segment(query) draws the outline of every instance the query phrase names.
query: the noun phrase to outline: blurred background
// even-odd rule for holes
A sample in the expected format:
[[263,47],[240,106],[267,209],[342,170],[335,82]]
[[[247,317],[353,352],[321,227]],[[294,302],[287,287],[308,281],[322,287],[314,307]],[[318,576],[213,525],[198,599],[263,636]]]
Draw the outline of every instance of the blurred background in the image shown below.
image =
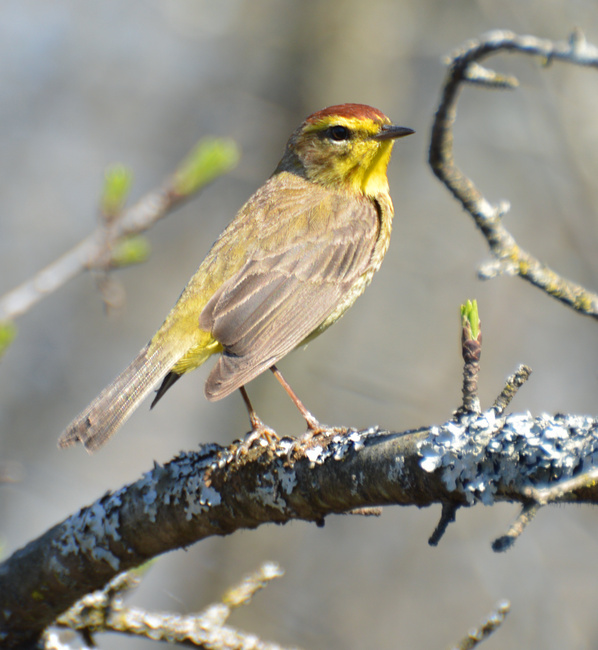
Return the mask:
[[[479,300],[484,336],[480,391],[487,407],[520,362],[531,365],[535,373],[513,402],[513,411],[597,413],[598,367],[597,323],[572,312],[517,278],[479,282],[475,271],[488,257],[485,244],[471,221],[432,174],[426,163],[430,127],[445,72],[440,59],[465,41],[497,27],[561,41],[577,26],[598,44],[598,6],[594,0],[452,0],[289,1],[251,0],[73,1],[5,0],[0,7],[0,296],[67,251],[95,228],[104,169],[120,161],[135,171],[132,201],[160,183],[202,135],[231,136],[243,148],[240,165],[148,233],[154,251],[147,263],[117,273],[128,294],[124,308],[107,316],[92,276],[83,274],[18,320],[19,336],[0,363],[0,458],[16,481],[0,484],[0,543],[4,556],[105,492],[135,480],[154,463],[210,440],[225,443],[247,431],[247,415],[239,395],[209,404],[202,394],[210,363],[178,384],[151,414],[145,403],[106,448],[90,457],[80,448],[58,451],[55,440],[66,424],[133,358],[159,325],[214,240],[244,201],[276,167],[289,133],[310,113],[331,104],[356,101],[373,105],[417,134],[399,142],[388,170],[396,212],[393,240],[384,264],[368,291],[333,329],[279,366],[309,409],[325,423],[405,429],[445,421],[460,401],[459,304],[470,297]],[[545,508],[508,554],[494,555],[489,543],[506,530],[518,512],[514,505],[462,510],[437,549],[427,546],[441,509],[387,508],[380,518],[330,517],[323,529],[299,522],[204,541],[187,551],[166,555],[156,562],[131,602],[151,610],[197,611],[220,597],[224,589],[265,560],[277,560],[287,572],[232,618],[231,623],[275,642],[309,648],[442,648],[459,638],[503,597],[513,601],[509,620],[484,648],[595,648],[598,644],[595,562],[598,545],[598,515],[591,508]],[[518,75],[522,86],[514,93],[465,88],[460,102],[455,145],[457,160],[490,200],[509,199],[513,207],[505,222],[521,244],[551,266],[590,289],[598,290],[598,186],[598,87],[594,71],[506,55],[489,61],[491,67]],[[299,434],[304,423],[269,372],[251,383],[248,390],[262,418],[282,433]],[[135,649],[150,648],[149,642],[104,637],[100,647]]]

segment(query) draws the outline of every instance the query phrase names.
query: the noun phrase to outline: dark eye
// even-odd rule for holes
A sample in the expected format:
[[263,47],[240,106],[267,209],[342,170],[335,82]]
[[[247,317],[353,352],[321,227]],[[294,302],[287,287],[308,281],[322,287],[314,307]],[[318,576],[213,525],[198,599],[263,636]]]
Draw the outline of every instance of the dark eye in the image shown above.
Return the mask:
[[329,134],[331,139],[337,141],[341,141],[346,140],[350,138],[350,131],[347,127],[340,125],[336,125],[329,128]]

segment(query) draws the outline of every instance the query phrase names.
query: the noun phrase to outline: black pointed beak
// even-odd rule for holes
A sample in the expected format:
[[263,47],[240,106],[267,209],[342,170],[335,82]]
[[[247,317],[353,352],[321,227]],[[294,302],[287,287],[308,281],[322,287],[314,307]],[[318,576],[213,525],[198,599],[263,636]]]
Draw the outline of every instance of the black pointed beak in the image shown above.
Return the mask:
[[373,139],[381,141],[399,138],[415,133],[415,131],[407,127],[403,127],[394,125],[382,125],[379,132],[373,136]]

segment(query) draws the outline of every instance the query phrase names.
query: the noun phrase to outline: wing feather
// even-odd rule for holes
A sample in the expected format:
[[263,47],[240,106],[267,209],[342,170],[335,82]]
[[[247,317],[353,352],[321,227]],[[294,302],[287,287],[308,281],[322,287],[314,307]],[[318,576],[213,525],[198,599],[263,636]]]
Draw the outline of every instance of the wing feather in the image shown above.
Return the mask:
[[[320,201],[315,207],[309,202],[307,207],[300,201],[290,207],[283,222],[287,232],[276,238],[279,245],[262,248],[234,275],[215,292],[201,313],[200,327],[209,331],[223,347],[223,353],[209,375],[205,388],[208,399],[221,399],[254,378],[300,344],[334,312],[361,276],[367,271],[379,230],[379,221],[376,209],[370,201],[339,193],[330,192],[319,197]],[[300,237],[288,231],[295,223],[301,223]]]

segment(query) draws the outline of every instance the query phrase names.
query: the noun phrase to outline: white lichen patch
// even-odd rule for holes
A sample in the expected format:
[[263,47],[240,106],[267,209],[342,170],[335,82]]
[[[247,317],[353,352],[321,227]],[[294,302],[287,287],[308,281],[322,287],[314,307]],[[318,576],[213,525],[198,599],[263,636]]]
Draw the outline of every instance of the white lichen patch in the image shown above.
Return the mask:
[[595,466],[598,462],[598,420],[588,416],[551,415],[543,414],[534,418],[528,413],[497,418],[494,409],[478,414],[466,414],[459,419],[431,429],[429,437],[418,445],[421,457],[420,465],[426,472],[442,471],[442,478],[448,490],[461,490],[470,504],[479,501],[486,504],[492,504],[499,484],[520,488],[570,478],[575,474]]
[[266,472],[259,477],[259,483],[255,488],[255,493],[262,504],[276,509],[281,512],[285,512],[287,504],[279,491],[279,482],[272,472]]
[[160,475],[164,469],[157,465],[153,471],[145,473],[140,481],[137,482],[137,486],[141,494],[141,498],[145,512],[151,522],[155,523],[158,511],[158,494],[157,485]]
[[48,568],[54,575],[59,576],[65,576],[69,574],[69,570],[67,566],[61,563],[56,555],[52,554],[48,560]]
[[321,445],[316,445],[305,450],[304,454],[313,466],[324,463],[331,458],[337,461],[341,461],[345,459],[348,453],[360,450],[365,444],[366,439],[370,436],[376,435],[379,431],[378,427],[374,427],[363,431],[352,430],[334,434],[329,443]]
[[305,450],[305,455],[312,465],[319,464],[323,464],[325,457],[323,453],[324,447],[317,445],[318,446],[311,447]]
[[333,456],[334,460],[340,461],[344,458],[350,450],[357,451],[364,447],[365,442],[364,441],[367,434],[366,432],[350,431],[345,434],[341,434],[334,436],[333,441],[335,447]]
[[291,467],[278,467],[276,470],[278,479],[281,489],[285,494],[290,495],[297,484],[297,478],[295,470]]
[[[209,468],[215,468],[220,466],[213,450],[221,449],[214,445],[207,445],[202,448],[203,455],[199,458],[197,453],[189,452],[183,452],[162,470],[168,472],[168,480],[164,481],[160,491],[162,504],[166,506],[184,504],[185,516],[188,521],[194,517],[221,503],[221,495],[213,486],[206,484],[205,473]],[[156,481],[160,478],[159,468],[155,468],[152,473]]]
[[185,517],[189,522],[193,517],[206,511],[210,508],[221,504],[221,495],[217,490],[210,486],[205,485],[203,478],[193,477],[186,482],[186,498]]
[[111,541],[120,542],[121,538],[119,531],[120,525],[119,513],[122,504],[120,491],[102,499],[91,506],[70,517],[64,522],[62,534],[53,541],[53,545],[63,557],[72,554],[85,553],[95,560],[107,562],[115,571],[119,569],[120,561],[118,557],[112,553],[109,547]]

